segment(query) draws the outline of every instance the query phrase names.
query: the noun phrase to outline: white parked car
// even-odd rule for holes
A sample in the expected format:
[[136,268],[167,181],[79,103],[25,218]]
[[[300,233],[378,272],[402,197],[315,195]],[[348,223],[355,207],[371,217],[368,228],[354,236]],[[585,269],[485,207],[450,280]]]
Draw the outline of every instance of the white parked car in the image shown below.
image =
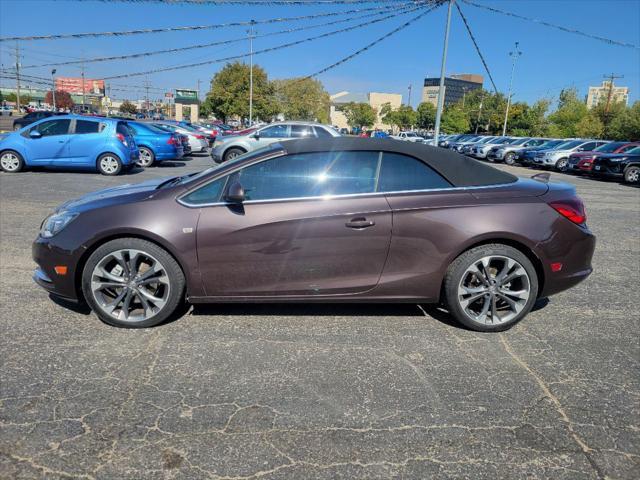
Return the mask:
[[168,122],[157,122],[152,124],[166,131],[174,132],[179,134],[186,135],[188,138],[192,153],[206,152],[208,151],[209,143],[207,137],[201,132],[191,127],[184,125],[180,125]]
[[411,131],[406,131],[408,132],[400,132],[400,133],[396,135],[392,135],[391,138],[398,140],[413,142],[423,143],[425,140],[424,138],[420,136],[416,133]]

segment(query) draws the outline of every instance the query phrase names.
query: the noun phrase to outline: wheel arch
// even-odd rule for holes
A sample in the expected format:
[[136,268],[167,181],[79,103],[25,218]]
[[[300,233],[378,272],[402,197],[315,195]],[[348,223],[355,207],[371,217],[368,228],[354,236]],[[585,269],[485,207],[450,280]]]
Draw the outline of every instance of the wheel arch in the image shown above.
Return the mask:
[[125,238],[134,238],[150,242],[163,249],[174,259],[181,269],[185,279],[185,295],[189,292],[191,282],[188,274],[189,270],[185,266],[185,260],[181,258],[173,248],[156,235],[148,231],[130,230],[125,231],[111,232],[93,241],[83,252],[76,265],[74,279],[74,283],[78,299],[84,300],[84,296],[82,290],[82,275],[86,264],[91,254],[101,246],[110,241]]
[[246,153],[250,150],[249,149],[243,145],[239,144],[233,144],[235,145],[231,145],[227,146],[222,152],[221,155],[223,162],[224,160],[226,155],[229,150],[234,148],[237,149],[241,150],[245,153]]
[[[538,294],[544,290],[545,278],[545,274],[543,264],[539,257],[532,248],[520,239],[511,236],[501,235],[494,235],[487,237],[477,238],[468,243],[459,251],[449,259],[447,265],[451,265],[451,263],[461,255],[472,249],[483,245],[492,244],[503,244],[514,248],[526,256],[531,262],[535,268],[538,281]],[[445,274],[441,281],[440,295],[441,301],[444,297],[443,294],[444,290]]]
[[29,163],[24,153],[20,148],[8,147],[6,148],[0,148],[0,156],[5,153],[8,152],[13,152],[19,154],[22,159],[25,165],[29,166]]

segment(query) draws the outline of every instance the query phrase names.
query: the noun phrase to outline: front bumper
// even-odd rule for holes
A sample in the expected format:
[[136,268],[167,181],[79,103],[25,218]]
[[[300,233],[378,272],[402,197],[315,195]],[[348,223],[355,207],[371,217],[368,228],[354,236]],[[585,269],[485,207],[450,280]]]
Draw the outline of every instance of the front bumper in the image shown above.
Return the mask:
[[[33,279],[35,283],[50,293],[62,298],[73,301],[79,301],[79,297],[76,285],[76,281],[77,273],[76,269],[80,252],[70,252],[57,246],[49,239],[45,239],[38,236],[32,246],[32,255],[33,259],[37,265],[33,275]],[[56,273],[55,266],[67,266],[66,274],[62,275]]]

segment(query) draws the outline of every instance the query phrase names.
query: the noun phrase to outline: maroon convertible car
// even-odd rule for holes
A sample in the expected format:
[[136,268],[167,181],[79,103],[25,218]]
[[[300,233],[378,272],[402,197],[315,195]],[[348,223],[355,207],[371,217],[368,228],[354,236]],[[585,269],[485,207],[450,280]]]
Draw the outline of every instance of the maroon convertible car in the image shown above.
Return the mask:
[[32,252],[37,265],[34,280],[53,295],[87,303],[104,322],[122,327],[149,327],[165,321],[182,302],[439,302],[462,324],[479,331],[502,331],[522,319],[537,300],[571,287],[590,275],[595,239],[585,224],[584,206],[572,186],[548,182],[548,176],[525,180],[449,151],[418,144],[384,139],[337,138],[291,140],[266,147],[197,174],[103,190],[64,204],[44,221]]

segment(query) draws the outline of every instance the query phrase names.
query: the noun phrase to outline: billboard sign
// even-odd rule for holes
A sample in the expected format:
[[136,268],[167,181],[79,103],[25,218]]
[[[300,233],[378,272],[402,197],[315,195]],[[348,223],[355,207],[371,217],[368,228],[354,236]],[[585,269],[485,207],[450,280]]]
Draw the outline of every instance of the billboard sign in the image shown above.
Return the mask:
[[[56,90],[68,92],[70,94],[79,95],[83,95],[83,79],[80,77],[56,77],[55,80]],[[88,79],[84,79],[84,94],[91,96],[105,96],[105,84],[104,80]]]
[[175,103],[188,105],[191,104],[198,104],[198,95],[196,90],[176,89],[175,99]]

